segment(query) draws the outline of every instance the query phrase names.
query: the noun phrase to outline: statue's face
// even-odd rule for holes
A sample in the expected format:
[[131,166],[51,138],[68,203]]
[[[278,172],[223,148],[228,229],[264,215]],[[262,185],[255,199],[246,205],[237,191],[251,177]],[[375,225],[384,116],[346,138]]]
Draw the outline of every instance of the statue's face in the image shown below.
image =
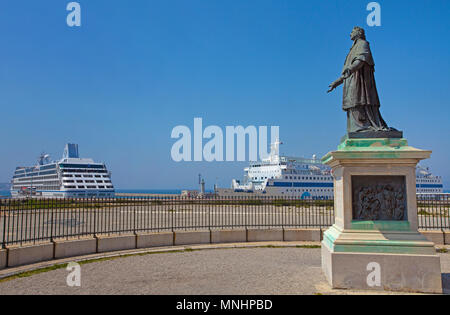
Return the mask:
[[356,30],[354,29],[353,29],[350,35],[351,40],[355,40],[357,38],[358,34]]

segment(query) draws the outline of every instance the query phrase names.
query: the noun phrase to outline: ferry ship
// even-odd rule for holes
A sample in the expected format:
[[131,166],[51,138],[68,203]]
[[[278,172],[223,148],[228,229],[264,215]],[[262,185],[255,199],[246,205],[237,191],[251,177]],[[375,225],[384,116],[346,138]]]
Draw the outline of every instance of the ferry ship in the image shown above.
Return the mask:
[[111,174],[107,169],[104,163],[97,163],[89,158],[79,158],[78,144],[66,144],[62,159],[58,161],[51,162],[48,154],[41,154],[37,165],[30,167],[17,167],[14,173],[11,183],[11,194],[12,198],[29,197],[56,198],[98,198],[115,197],[115,191],[111,179]]
[[[326,200],[333,199],[334,195],[331,168],[323,164],[315,155],[310,159],[285,156],[279,156],[279,146],[282,142],[276,141],[271,147],[271,151],[267,159],[257,162],[253,162],[243,171],[245,172],[243,181],[232,179],[232,188],[216,188],[215,191],[218,196],[255,196],[253,195],[296,198],[303,199],[311,199]],[[416,187],[417,193],[443,193],[443,185],[441,176],[435,176],[426,168],[418,166],[416,172]]]

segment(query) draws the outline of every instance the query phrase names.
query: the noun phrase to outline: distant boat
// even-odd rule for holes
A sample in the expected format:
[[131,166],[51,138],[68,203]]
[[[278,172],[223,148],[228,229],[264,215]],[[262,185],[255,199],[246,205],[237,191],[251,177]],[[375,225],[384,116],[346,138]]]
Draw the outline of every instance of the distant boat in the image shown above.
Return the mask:
[[[293,197],[303,199],[317,199],[326,200],[333,199],[334,195],[333,186],[333,178],[331,174],[331,168],[323,164],[315,155],[310,159],[296,157],[282,156],[278,154],[281,142],[277,141],[271,145],[271,151],[269,157],[259,162],[252,162],[249,166],[244,169],[244,178],[242,182],[235,179],[232,182],[231,188],[216,188],[216,194],[220,196],[252,196],[252,195],[286,197]],[[417,193],[443,193],[443,188],[442,177],[433,175],[428,168],[418,166],[416,173],[416,189]]]
[[29,197],[70,198],[115,197],[115,191],[111,179],[111,174],[107,169],[105,164],[95,162],[89,158],[79,158],[78,144],[66,144],[63,156],[61,160],[51,162],[48,154],[41,154],[37,165],[30,167],[17,167],[11,182],[11,194],[12,198]]

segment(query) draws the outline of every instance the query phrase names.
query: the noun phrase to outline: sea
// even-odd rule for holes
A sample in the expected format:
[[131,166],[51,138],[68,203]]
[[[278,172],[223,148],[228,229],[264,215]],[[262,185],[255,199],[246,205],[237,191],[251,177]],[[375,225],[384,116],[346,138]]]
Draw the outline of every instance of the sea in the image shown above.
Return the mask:
[[11,195],[9,190],[5,191],[6,190],[0,190],[0,198],[3,197],[10,197]]

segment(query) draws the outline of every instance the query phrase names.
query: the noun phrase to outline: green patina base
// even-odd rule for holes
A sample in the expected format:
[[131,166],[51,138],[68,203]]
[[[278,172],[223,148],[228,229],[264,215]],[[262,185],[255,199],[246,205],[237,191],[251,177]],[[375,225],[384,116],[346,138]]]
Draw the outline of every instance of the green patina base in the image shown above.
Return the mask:
[[362,150],[378,151],[379,150],[386,150],[390,151],[402,149],[412,149],[408,145],[407,139],[401,138],[403,139],[387,138],[378,138],[376,139],[346,139],[338,145],[338,150],[350,151],[355,150],[359,151]]
[[335,225],[324,232],[322,243],[332,252],[352,253],[375,253],[398,254],[435,255],[435,251],[433,243],[427,240],[423,235],[416,231],[411,231],[408,221],[354,221],[350,230],[341,231]]
[[351,229],[355,230],[378,231],[411,231],[410,227],[410,223],[407,221],[352,221],[351,225]]
[[330,163],[333,159],[339,158],[352,159],[385,159],[402,158],[412,154],[417,154],[421,155],[421,158],[427,158],[431,152],[429,151],[425,151],[409,146],[406,139],[386,138],[378,138],[376,139],[344,139],[338,146],[338,150],[327,154],[322,158],[322,162],[326,164]]

